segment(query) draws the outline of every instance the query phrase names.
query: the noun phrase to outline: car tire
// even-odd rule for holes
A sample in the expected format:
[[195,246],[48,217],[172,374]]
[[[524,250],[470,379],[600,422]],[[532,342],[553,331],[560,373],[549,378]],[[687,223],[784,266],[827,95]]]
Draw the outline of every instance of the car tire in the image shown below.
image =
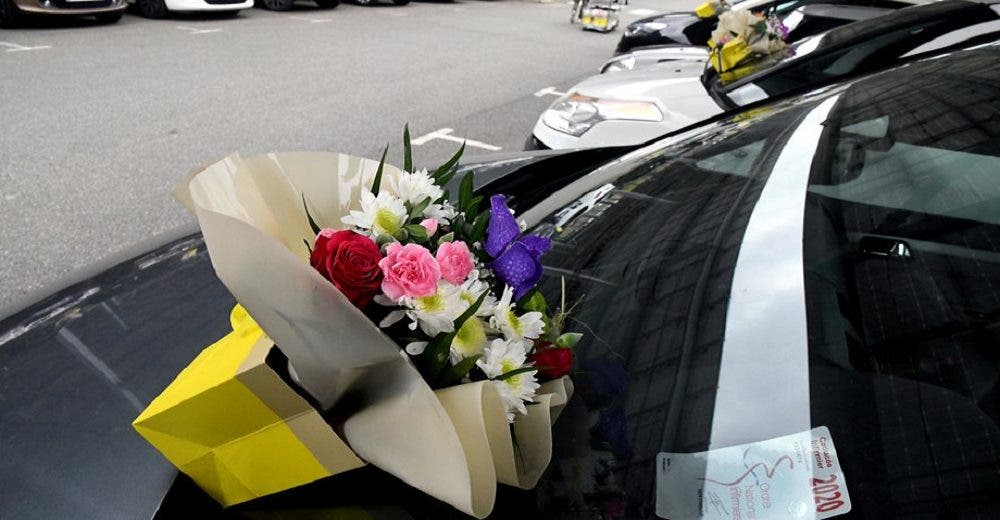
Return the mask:
[[14,0],[0,0],[0,28],[13,28],[17,26],[21,17],[21,13],[20,12],[14,3]]
[[333,8],[337,7],[341,2],[340,0],[315,0],[318,7],[326,9]]
[[144,17],[152,19],[158,19],[166,16],[168,11],[164,0],[136,0],[136,5],[141,15]]
[[104,13],[95,15],[96,21],[101,24],[113,24],[119,22],[122,18],[125,12],[121,11],[110,13]]
[[294,0],[260,0],[260,5],[262,5],[265,9],[273,11],[287,11],[291,9],[294,4]]
[[404,6],[410,3],[410,0],[392,0],[392,3],[397,6]]

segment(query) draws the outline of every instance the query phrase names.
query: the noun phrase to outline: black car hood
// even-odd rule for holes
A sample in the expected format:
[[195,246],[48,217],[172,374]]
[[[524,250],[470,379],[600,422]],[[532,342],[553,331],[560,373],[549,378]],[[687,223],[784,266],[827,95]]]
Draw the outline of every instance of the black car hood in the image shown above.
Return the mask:
[[[120,261],[93,266],[71,284],[0,320],[0,445],[4,463],[0,464],[0,518],[140,518],[223,511],[208,497],[132,430],[131,422],[202,349],[230,331],[228,315],[235,301],[215,275],[202,236],[192,227],[187,234]],[[393,510],[429,511],[433,518],[460,517],[459,513],[371,467],[227,510],[225,516],[248,516],[307,506],[327,511],[360,504],[371,510],[389,502]],[[476,171],[477,184],[501,188],[521,202],[532,198],[506,189],[519,187],[522,174],[548,173],[543,185],[566,183],[622,151],[613,149],[572,152],[529,152],[467,160],[462,169]],[[507,498],[508,503],[517,504],[521,499]]]

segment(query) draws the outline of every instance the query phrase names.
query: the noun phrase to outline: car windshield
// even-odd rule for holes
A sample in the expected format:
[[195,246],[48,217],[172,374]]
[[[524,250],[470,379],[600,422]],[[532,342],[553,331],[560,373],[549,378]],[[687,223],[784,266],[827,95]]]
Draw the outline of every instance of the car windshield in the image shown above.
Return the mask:
[[766,69],[726,86],[722,86],[717,77],[712,88],[719,90],[733,103],[739,106],[838,78],[871,71],[890,66],[903,58],[908,58],[949,48],[997,38],[1000,34],[1000,7],[966,4],[956,10],[956,3],[947,2],[937,5],[921,7],[891,15],[896,28],[886,31],[883,23],[877,18],[852,24],[793,44],[788,51],[788,57],[776,63],[769,62],[761,65]]
[[[627,511],[629,517],[683,517],[684,502],[663,499],[698,492],[698,507],[730,507],[730,492],[760,499],[788,468],[756,464],[748,447],[742,460],[727,462],[721,448],[734,445],[758,447],[786,435],[822,430],[823,446],[839,459],[838,484],[813,489],[818,510],[870,519],[899,513],[968,516],[995,510],[1000,493],[1000,359],[993,350],[1000,341],[1000,100],[1000,65],[993,50],[965,52],[951,60],[929,60],[832,90],[813,99],[759,109],[751,120],[742,115],[677,138],[584,177],[525,214],[535,231],[554,238],[542,287],[549,300],[565,298],[574,322],[590,339],[578,346],[580,398],[555,427],[554,475],[542,492],[543,502],[568,505],[577,511]],[[670,481],[658,459],[680,461],[686,454],[708,450],[708,469],[702,465],[698,486]],[[734,478],[753,477],[738,483],[718,481],[713,500],[708,477],[727,473]]]

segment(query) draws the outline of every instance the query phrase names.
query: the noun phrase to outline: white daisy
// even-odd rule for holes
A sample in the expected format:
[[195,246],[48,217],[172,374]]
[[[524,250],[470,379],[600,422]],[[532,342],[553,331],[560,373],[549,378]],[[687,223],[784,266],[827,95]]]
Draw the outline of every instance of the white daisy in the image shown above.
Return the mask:
[[[501,339],[494,339],[486,349],[484,357],[477,361],[477,365],[489,378],[494,379],[512,371],[522,368],[526,360],[525,343],[518,341],[508,341]],[[528,413],[524,401],[532,402],[539,385],[535,378],[537,371],[533,370],[516,374],[496,382],[503,401],[507,409],[507,420],[513,423],[515,410],[522,414]]]
[[[466,308],[474,304],[484,292],[490,290],[489,285],[479,278],[479,271],[473,270],[467,279],[461,286],[460,298],[466,303]],[[485,298],[476,312],[476,316],[485,317],[489,316],[493,313],[497,303],[496,297],[489,293]]]
[[341,221],[346,225],[369,231],[373,237],[383,234],[391,236],[398,232],[405,222],[407,214],[403,201],[385,191],[381,191],[377,197],[370,190],[364,190],[361,194],[361,210],[352,210],[348,216],[343,217]]
[[450,361],[454,365],[467,358],[477,355],[483,354],[487,343],[486,331],[484,322],[479,318],[473,316],[466,320],[459,329],[450,347]]
[[414,205],[418,204],[428,197],[430,197],[432,202],[437,200],[443,196],[443,189],[435,184],[426,169],[415,172],[402,172],[397,178],[393,180],[391,189],[404,201]]
[[[379,326],[385,328],[394,324],[404,317],[408,317],[411,321],[409,328],[414,331],[418,327],[431,338],[442,332],[452,332],[454,328],[454,321],[468,306],[461,297],[460,288],[442,280],[438,285],[438,291],[430,296],[414,298],[410,297],[403,297],[396,303],[404,308],[391,312],[380,322]],[[407,348],[408,352],[423,350],[420,346],[414,345]],[[385,299],[376,299],[377,303],[384,304]]]
[[430,204],[423,210],[422,215],[425,218],[431,218],[435,220],[440,224],[447,225],[457,216],[457,212],[451,204]]
[[508,341],[521,341],[538,338],[544,330],[544,323],[542,319],[542,313],[536,311],[528,312],[519,316],[514,311],[514,305],[511,301],[513,297],[513,289],[506,285],[500,300],[493,309],[490,325],[502,332]]

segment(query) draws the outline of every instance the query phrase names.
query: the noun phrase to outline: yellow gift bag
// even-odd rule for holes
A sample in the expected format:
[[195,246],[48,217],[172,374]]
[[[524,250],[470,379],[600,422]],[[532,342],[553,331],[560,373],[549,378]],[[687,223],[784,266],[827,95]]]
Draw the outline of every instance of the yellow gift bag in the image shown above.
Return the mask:
[[713,67],[717,72],[722,73],[731,70],[752,55],[752,51],[746,41],[742,36],[738,36],[729,40],[720,47],[714,41],[710,40],[709,44],[711,48],[710,53],[710,60]]
[[706,1],[695,8],[694,13],[700,18],[705,19],[710,18],[716,15],[717,11],[715,2],[710,1]]
[[228,506],[291,488],[364,465],[309,403],[295,392],[265,361],[274,345],[240,305],[232,311],[233,332],[207,348],[134,420],[133,428],[169,460],[221,504]]

